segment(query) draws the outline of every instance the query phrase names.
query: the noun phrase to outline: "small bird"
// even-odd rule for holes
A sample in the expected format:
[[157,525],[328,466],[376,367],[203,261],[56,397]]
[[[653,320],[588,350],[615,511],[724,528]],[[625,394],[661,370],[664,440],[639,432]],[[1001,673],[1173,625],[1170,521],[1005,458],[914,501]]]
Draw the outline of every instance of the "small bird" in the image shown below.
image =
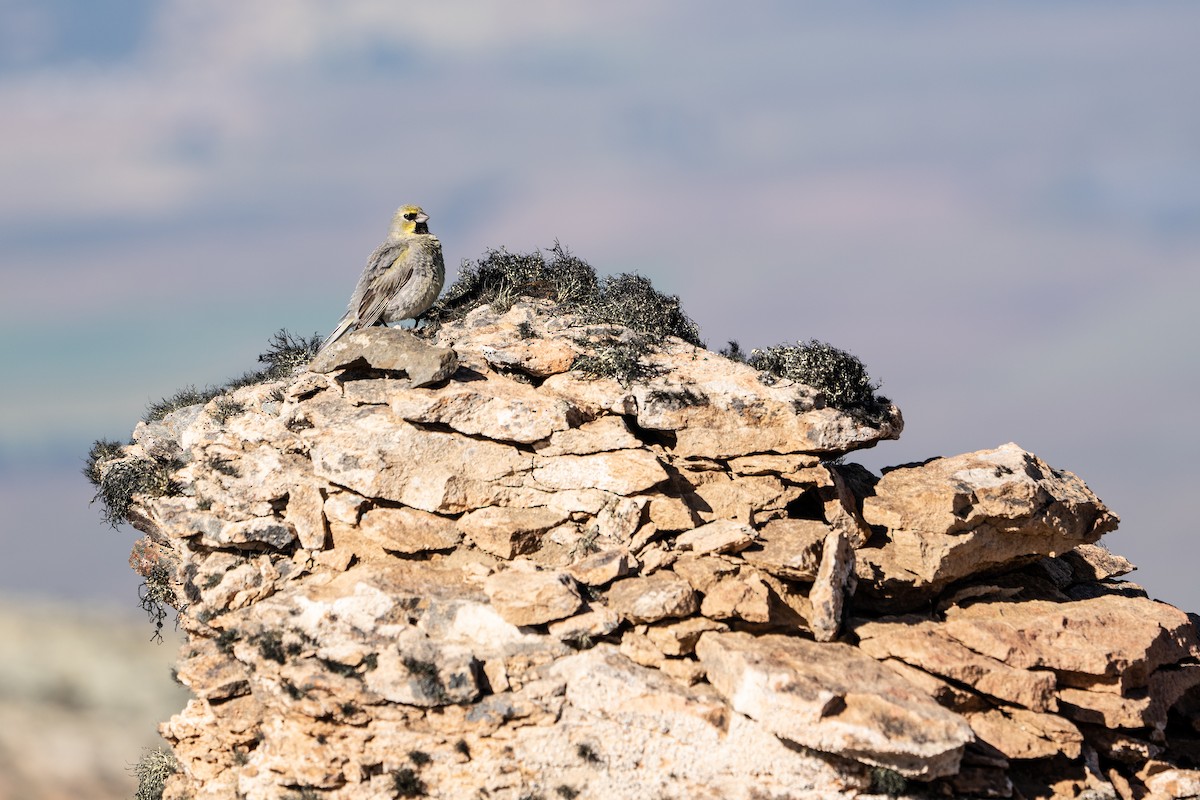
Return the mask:
[[348,332],[419,317],[435,303],[444,285],[445,271],[440,241],[427,230],[428,215],[417,205],[403,205],[395,212],[387,238],[370,256],[355,288],[346,313],[333,331],[320,346],[322,351]]

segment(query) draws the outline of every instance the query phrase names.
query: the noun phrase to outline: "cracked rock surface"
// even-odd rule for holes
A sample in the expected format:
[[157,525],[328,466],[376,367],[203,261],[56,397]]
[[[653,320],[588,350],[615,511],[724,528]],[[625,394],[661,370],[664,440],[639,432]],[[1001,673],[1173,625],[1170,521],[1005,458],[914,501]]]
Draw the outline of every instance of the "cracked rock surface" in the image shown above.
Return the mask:
[[647,376],[628,385],[570,370],[575,358],[620,331],[560,315],[544,300],[496,311],[485,306],[435,332],[429,342],[372,331],[317,371],[233,392],[241,412],[222,417],[195,406],[139,428],[122,458],[176,457],[174,494],[135,495],[130,519],[146,536],[136,547],[135,568],[168,567],[187,640],[178,673],[194,698],[161,728],[182,766],[167,782],[164,798],[662,798],[850,798],[888,790],[993,797],[1158,797],[1200,785],[1200,645],[1194,620],[1118,578],[1133,566],[1095,544],[1117,521],[1082,481],[1012,444],[873,474],[839,457],[900,434],[898,410],[870,422],[826,405],[819,391],[790,381],[762,382],[755,369],[673,338],[643,356]]

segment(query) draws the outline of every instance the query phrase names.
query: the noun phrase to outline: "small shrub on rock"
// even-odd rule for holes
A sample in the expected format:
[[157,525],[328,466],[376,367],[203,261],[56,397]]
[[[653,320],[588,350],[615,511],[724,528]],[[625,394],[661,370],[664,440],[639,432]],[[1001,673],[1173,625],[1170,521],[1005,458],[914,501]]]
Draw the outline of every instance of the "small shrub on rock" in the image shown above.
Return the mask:
[[133,772],[138,784],[134,800],[161,800],[167,779],[179,770],[179,765],[173,754],[164,747],[146,751],[133,768]]
[[97,492],[92,501],[100,500],[103,506],[102,519],[114,528],[127,521],[135,494],[144,494],[156,497],[171,496],[178,493],[179,487],[172,475],[183,465],[175,461],[166,461],[136,456],[115,459],[106,461],[95,446],[89,458],[89,470],[98,474],[96,481]]
[[846,411],[855,411],[868,417],[880,414],[888,403],[887,399],[876,395],[879,384],[873,382],[861,360],[849,353],[815,339],[794,345],[780,345],[752,351],[746,362],[763,372],[765,381],[770,382],[777,378],[786,378],[813,387],[822,393],[830,406]]

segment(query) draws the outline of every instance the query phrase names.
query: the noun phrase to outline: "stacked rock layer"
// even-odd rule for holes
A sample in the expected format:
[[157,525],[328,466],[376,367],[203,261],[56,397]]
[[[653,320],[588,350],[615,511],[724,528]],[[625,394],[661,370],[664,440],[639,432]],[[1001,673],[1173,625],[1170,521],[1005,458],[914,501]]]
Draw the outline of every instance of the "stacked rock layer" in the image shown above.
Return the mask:
[[195,698],[162,728],[181,765],[164,798],[829,798],[909,791],[989,797],[1200,797],[1200,642],[1193,619],[1117,578],[1133,566],[1094,544],[1117,520],[1081,481],[1012,444],[873,474],[839,457],[900,433],[896,409],[870,423],[825,405],[819,391],[787,381],[766,382],[750,367],[674,339],[642,357],[646,377],[629,385],[571,370],[577,358],[623,332],[553,315],[546,303],[527,302],[499,314],[486,306],[439,330],[432,344],[386,328],[350,335],[286,382],[237,389],[223,408],[196,405],[139,428],[122,458],[181,462],[174,496],[137,498],[130,518],[147,536],[135,549],[137,568],[169,567],[187,640],[177,672]]

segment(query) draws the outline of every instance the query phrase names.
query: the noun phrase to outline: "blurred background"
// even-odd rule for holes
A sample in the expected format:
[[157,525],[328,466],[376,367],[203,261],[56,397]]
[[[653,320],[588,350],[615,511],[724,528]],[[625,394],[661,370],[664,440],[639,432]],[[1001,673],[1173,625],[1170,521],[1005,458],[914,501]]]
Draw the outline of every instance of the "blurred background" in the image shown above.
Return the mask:
[[[361,268],[399,203],[423,204],[451,269],[497,245],[525,251],[562,242],[604,274],[636,270],[679,297],[714,350],[736,338],[746,349],[814,337],[857,354],[906,416],[904,437],[858,456],[871,468],[1015,443],[1082,477],[1123,520],[1106,544],[1141,567],[1132,577],[1159,599],[1200,610],[1194,530],[1187,499],[1197,484],[1200,329],[1200,47],[1200,5],[1182,2],[824,3],[770,0],[739,6],[705,0],[571,4],[541,0],[400,4],[383,0],[260,0],[250,5],[176,0],[0,0],[0,545],[0,604],[8,616],[0,652],[0,705],[45,701],[58,711],[20,716],[64,729],[90,715],[116,721],[92,759],[115,770],[113,797],[132,791],[126,767],[155,736],[153,724],[183,704],[168,676],[176,647],[150,645],[126,558],[136,531],[103,527],[79,468],[94,438],[125,439],[149,402],[189,384],[219,383],[250,368],[274,331],[327,332],[340,316]],[[50,689],[17,677],[52,654],[90,665],[102,641],[136,661],[98,675],[163,685],[136,698],[141,717],[110,714],[103,697],[134,695],[70,667]],[[59,774],[14,751],[35,738],[0,738],[0,775]],[[53,790],[0,780],[0,797],[53,797]],[[90,649],[54,647],[52,620],[65,620],[62,638]]]

